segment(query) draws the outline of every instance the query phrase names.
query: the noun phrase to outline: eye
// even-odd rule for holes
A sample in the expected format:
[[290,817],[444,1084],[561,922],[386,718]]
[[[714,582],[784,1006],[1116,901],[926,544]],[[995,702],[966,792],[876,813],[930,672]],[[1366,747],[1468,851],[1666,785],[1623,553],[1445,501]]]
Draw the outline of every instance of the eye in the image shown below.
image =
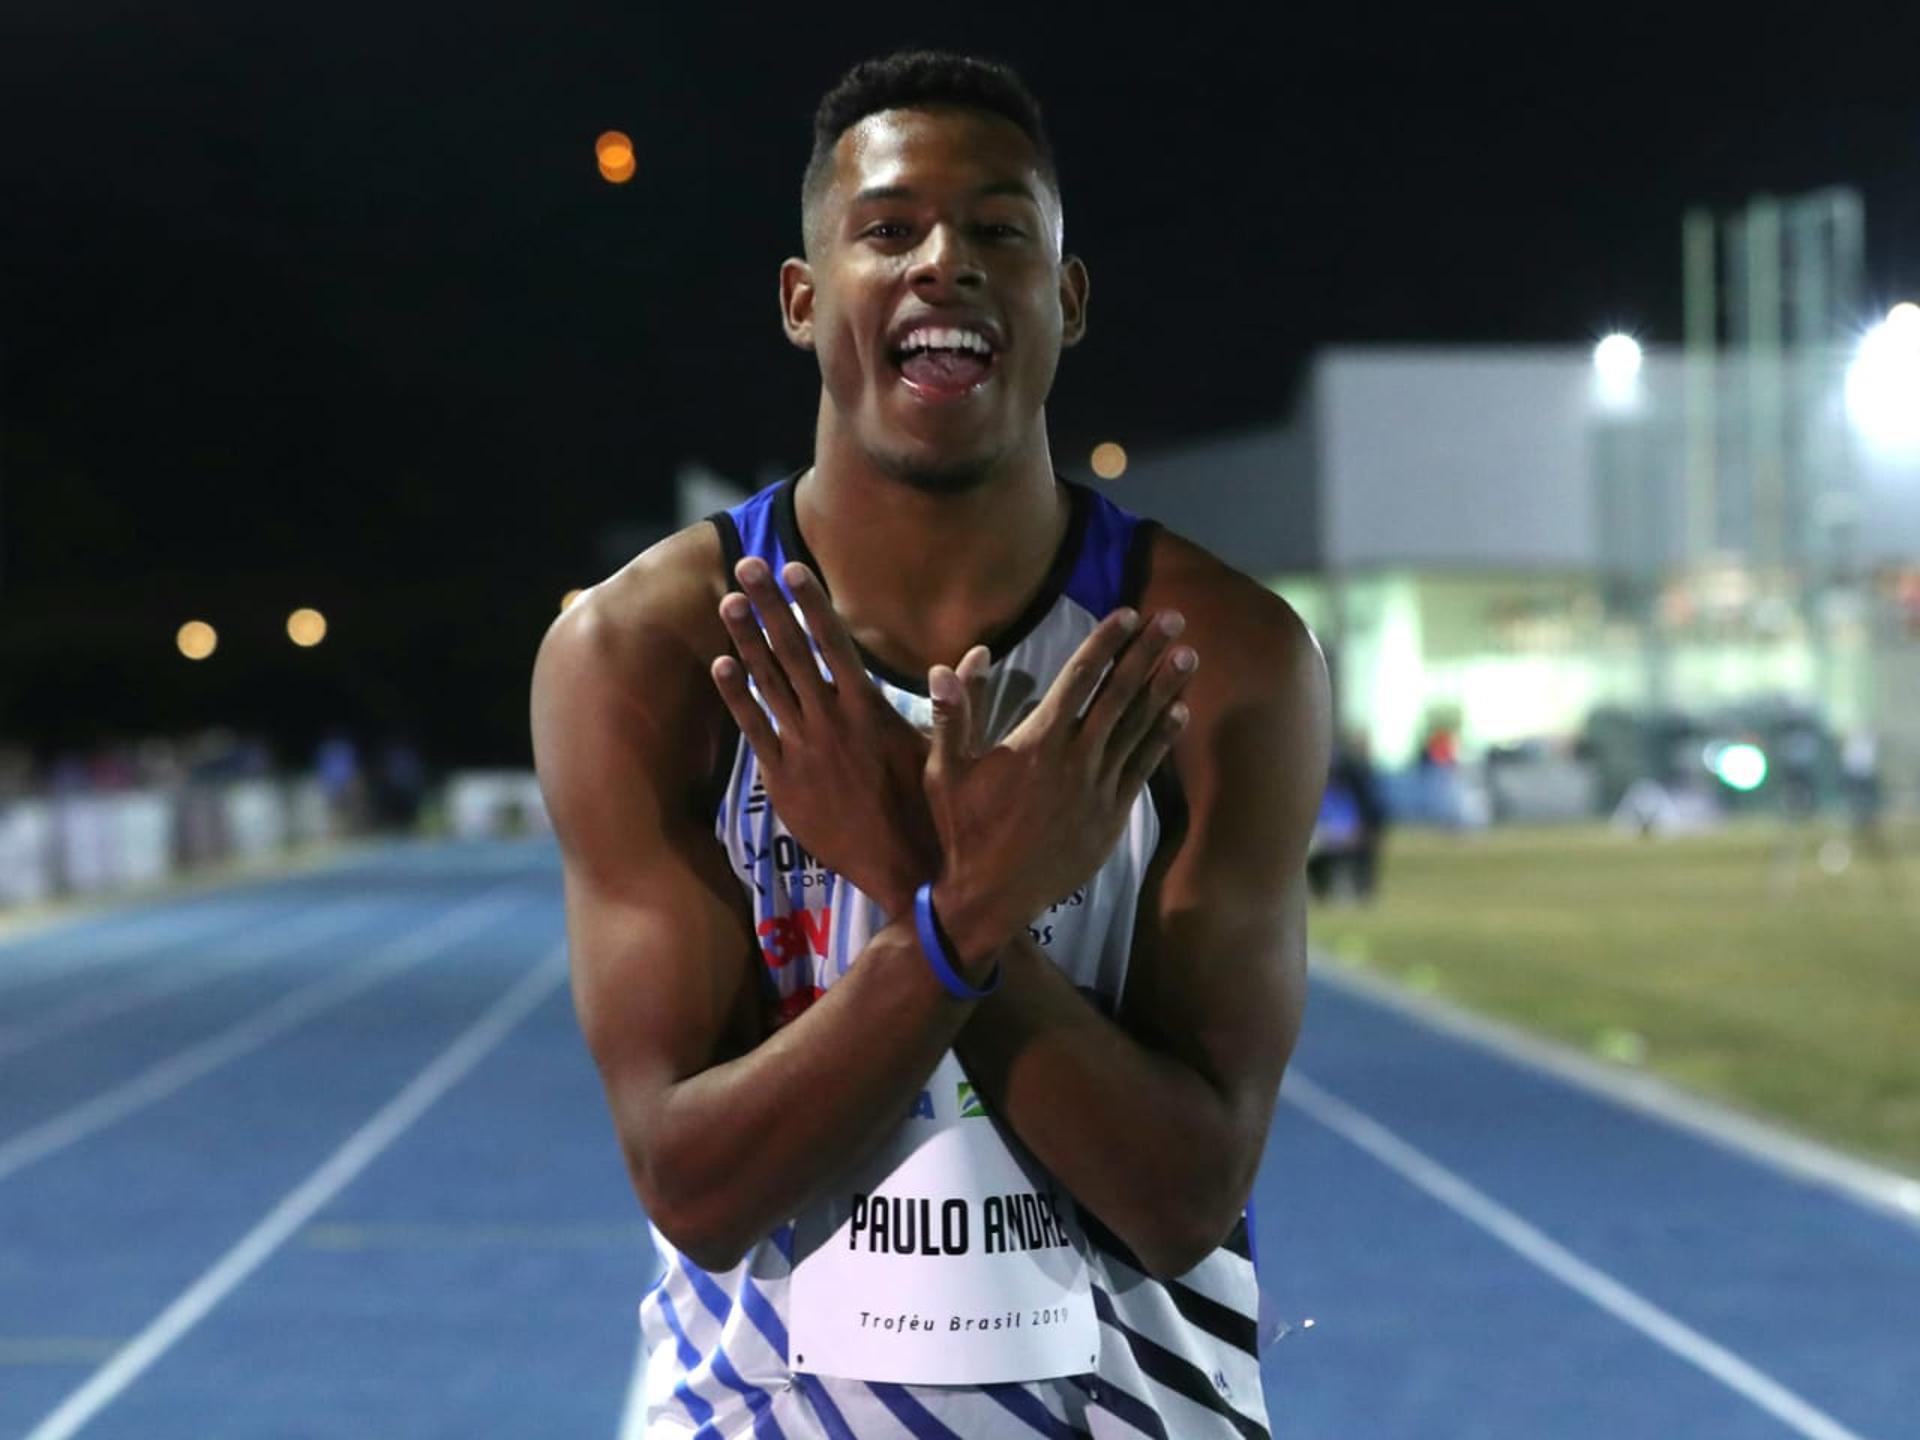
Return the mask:
[[1008,222],[991,222],[981,226],[980,231],[985,237],[996,240],[1021,238],[1025,232],[1018,226]]
[[910,231],[906,223],[894,219],[875,223],[862,232],[862,237],[886,240],[904,239]]

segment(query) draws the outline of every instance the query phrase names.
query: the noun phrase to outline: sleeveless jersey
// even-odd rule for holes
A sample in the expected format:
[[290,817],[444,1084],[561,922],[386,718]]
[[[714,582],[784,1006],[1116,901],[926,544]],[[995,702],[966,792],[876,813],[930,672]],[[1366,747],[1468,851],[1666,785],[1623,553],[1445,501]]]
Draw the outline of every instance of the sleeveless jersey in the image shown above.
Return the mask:
[[[1053,1380],[976,1386],[929,1386],[843,1380],[789,1369],[786,1298],[793,1261],[793,1224],[781,1225],[727,1272],[705,1272],[653,1229],[663,1270],[641,1305],[649,1434],[796,1440],[870,1440],[874,1437],[1153,1437],[1191,1440],[1268,1435],[1257,1357],[1258,1294],[1245,1216],[1225,1244],[1177,1280],[1157,1281],[1089,1212],[1077,1209],[1101,1343],[1093,1372]],[[717,834],[746,893],[783,1024],[799,1014],[842,975],[888,919],[869,898],[820,864],[785,830],[760,781],[753,751],[741,738],[716,819]],[[1024,614],[993,644],[986,735],[998,739],[1028,712],[1099,619],[1121,604],[1137,605],[1151,529],[1087,487],[1070,484],[1071,524],[1042,590]],[[1158,784],[1142,792],[1115,850],[1086,884],[1033,919],[1031,937],[1093,1004],[1115,1015],[1125,987],[1137,898],[1163,829],[1178,825],[1177,793]],[[729,567],[746,554],[767,560],[776,578],[789,559],[820,571],[798,532],[792,477],[713,517]],[[868,655],[868,671],[897,710],[922,729],[932,722],[923,679],[899,675]]]

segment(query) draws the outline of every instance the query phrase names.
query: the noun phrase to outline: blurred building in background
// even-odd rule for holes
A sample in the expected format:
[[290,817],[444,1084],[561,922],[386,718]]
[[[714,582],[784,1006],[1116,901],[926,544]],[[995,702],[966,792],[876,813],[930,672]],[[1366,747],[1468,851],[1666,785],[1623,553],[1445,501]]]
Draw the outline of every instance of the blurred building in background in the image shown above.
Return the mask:
[[[1790,202],[1759,201],[1731,218],[1687,217],[1689,343],[1644,349],[1625,336],[1587,347],[1334,348],[1316,356],[1292,418],[1268,428],[1138,458],[1107,487],[1121,502],[1158,515],[1290,597],[1324,641],[1335,669],[1341,727],[1365,735],[1383,764],[1409,765],[1439,744],[1479,755],[1596,738],[1610,717],[1651,734],[1732,731],[1779,743],[1788,731],[1817,736],[1826,767],[1837,770],[1847,737],[1872,737],[1880,755],[1909,767],[1920,754],[1920,355],[1920,309],[1904,305],[1863,335],[1857,200],[1837,190]],[[1596,801],[1609,804],[1635,776],[1661,767],[1636,753]]]

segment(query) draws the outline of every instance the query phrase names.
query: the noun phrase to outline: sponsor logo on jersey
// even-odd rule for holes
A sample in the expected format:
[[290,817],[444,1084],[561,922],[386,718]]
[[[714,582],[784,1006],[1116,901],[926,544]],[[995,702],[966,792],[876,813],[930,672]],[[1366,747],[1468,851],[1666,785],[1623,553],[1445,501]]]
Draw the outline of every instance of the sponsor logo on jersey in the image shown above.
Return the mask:
[[971,1082],[962,1081],[957,1083],[957,1097],[961,1118],[984,1118],[987,1114],[982,1101]]

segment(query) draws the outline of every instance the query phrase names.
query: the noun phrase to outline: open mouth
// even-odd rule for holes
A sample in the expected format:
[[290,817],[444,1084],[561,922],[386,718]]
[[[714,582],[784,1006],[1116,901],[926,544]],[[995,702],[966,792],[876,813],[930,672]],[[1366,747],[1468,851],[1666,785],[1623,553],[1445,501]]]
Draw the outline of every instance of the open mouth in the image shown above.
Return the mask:
[[926,400],[950,400],[970,394],[985,384],[991,377],[997,357],[995,344],[983,330],[967,327],[920,325],[909,330],[890,348],[890,357],[909,389]]

